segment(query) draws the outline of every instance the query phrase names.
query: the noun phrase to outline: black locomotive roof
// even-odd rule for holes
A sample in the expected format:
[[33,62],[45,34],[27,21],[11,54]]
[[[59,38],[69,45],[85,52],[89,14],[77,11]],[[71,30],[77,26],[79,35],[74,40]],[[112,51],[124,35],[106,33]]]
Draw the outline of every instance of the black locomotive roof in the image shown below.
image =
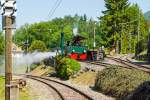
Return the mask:
[[86,39],[86,38],[80,35],[76,35],[76,37],[75,35],[72,41],[72,45],[81,45],[80,41]]
[[73,41],[80,41],[86,39],[86,38],[80,35],[76,35],[75,37],[74,35]]

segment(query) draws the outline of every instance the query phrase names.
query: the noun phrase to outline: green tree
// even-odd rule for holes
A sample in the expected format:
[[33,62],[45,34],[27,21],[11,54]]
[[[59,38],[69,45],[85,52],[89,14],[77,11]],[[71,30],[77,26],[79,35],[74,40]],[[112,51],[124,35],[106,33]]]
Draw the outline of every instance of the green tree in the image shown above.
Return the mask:
[[[82,44],[89,46],[88,47],[92,48],[93,38],[93,32],[94,28],[93,26],[95,21],[91,19],[89,20],[87,20],[87,18],[85,14],[82,16],[80,16],[76,14],[75,16],[65,16],[62,18],[56,18],[50,21],[46,22],[42,22],[31,24],[26,24],[17,30],[14,36],[14,41],[17,45],[22,47],[22,49],[26,49],[24,47],[24,43],[27,39],[29,42],[29,47],[33,41],[38,40],[42,41],[44,42],[46,46],[49,50],[53,48],[59,47],[60,43],[60,34],[62,31],[61,25],[62,26],[63,24],[63,31],[65,34],[65,41],[71,41],[73,36],[72,29],[73,31],[73,25],[76,24],[77,24],[78,28],[78,33],[83,36],[89,39]],[[101,35],[97,35],[97,37],[96,42],[99,43],[98,37]],[[98,33],[97,31],[96,33]]]
[[[129,53],[129,52],[133,53],[137,51],[138,51],[138,53],[146,49],[148,28],[145,20],[144,15],[137,4],[129,5],[128,0],[105,0],[106,11],[103,11],[104,16],[100,17],[100,27],[99,32],[101,35],[103,43],[106,46],[110,48],[118,48],[119,52],[122,53]],[[140,37],[138,40],[138,36]],[[139,48],[141,49],[136,49]]]
[[32,52],[36,51],[36,50],[40,52],[48,51],[47,50],[45,43],[39,40],[35,40],[35,42],[34,40],[29,48],[29,51]]
[[126,18],[125,20],[126,15],[123,13],[125,10],[129,5],[128,0],[104,0],[105,2],[105,4],[106,10],[102,12],[105,15],[99,18],[100,20],[101,25],[100,26],[101,30],[104,35],[104,40],[108,42],[107,43],[106,46],[108,47],[112,47],[110,48],[115,47],[116,49],[117,45],[117,41],[120,37],[121,31],[120,23],[126,22]]
[[[133,53],[138,51],[139,53],[147,48],[147,43],[148,27],[146,25],[147,22],[145,20],[144,15],[137,4],[134,4],[130,6],[129,5],[128,10],[127,8],[125,12],[127,16],[127,22],[130,22],[123,25],[122,26],[122,34],[125,36],[122,36],[122,53],[132,52]],[[141,48],[138,50],[136,49]],[[138,38],[139,35],[139,40]],[[136,48],[137,47],[139,48]]]

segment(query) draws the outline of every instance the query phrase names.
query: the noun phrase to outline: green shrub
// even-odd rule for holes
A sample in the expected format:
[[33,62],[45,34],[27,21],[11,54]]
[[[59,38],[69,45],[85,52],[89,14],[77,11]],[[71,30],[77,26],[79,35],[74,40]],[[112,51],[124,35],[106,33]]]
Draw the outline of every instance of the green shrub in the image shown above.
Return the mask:
[[57,56],[56,59],[56,65],[57,63],[56,68],[56,72],[57,72],[59,77],[66,79],[67,79],[71,76],[78,72],[80,69],[80,64],[75,60],[68,58],[62,58],[61,56]]
[[143,83],[136,89],[135,90],[128,98],[128,100],[150,100],[150,81],[146,81]]
[[110,95],[116,97],[120,100],[120,99],[122,100],[126,100],[126,97],[134,91],[132,90],[135,90],[139,85],[145,81],[150,80],[150,74],[146,73],[145,72],[133,69],[132,70],[130,69],[123,68],[115,66],[114,66],[106,68],[102,71],[98,72],[95,83],[95,89],[108,95]]

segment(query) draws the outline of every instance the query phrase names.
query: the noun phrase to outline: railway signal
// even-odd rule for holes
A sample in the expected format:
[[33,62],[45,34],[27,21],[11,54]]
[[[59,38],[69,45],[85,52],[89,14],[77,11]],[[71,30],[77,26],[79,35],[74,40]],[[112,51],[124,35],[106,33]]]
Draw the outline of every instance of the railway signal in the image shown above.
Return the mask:
[[14,29],[15,29],[15,25],[16,21],[15,22],[16,18],[16,10],[17,12],[16,4],[16,0],[1,0],[1,4],[0,2],[1,6],[1,10],[2,20],[2,27],[5,31],[6,25],[6,21],[5,23],[6,17],[11,17],[11,21],[12,19],[11,23],[12,25],[8,27]]
[[11,90],[11,89],[14,85],[12,83],[12,29],[16,28],[15,27],[14,25],[16,17],[16,10],[17,12],[16,5],[16,0],[1,0],[0,3],[1,10],[2,20],[2,27],[4,31],[5,29],[5,100],[17,100],[17,98],[13,99],[15,98],[11,96],[11,93],[13,93]]
[[16,16],[16,10],[17,12],[16,4],[16,0],[7,0],[4,2],[2,1],[4,0],[2,0],[1,5],[1,14],[4,16]]

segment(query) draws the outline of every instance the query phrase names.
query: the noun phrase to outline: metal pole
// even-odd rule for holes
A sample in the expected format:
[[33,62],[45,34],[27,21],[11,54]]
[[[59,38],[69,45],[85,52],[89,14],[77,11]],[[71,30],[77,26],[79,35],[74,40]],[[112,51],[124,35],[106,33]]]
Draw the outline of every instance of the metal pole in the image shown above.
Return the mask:
[[60,45],[61,51],[61,55],[64,56],[64,34],[65,33],[61,32],[61,41]]
[[64,43],[65,45],[64,41],[65,42],[64,38],[64,34],[63,29],[64,29],[64,25],[63,24],[60,26],[61,30],[61,39],[60,44],[61,54],[64,58],[64,46],[65,48]]
[[119,55],[122,51],[122,46],[123,42],[122,41],[123,29],[123,24],[121,24],[121,31],[119,43]]
[[[26,39],[25,42],[25,55],[27,55],[28,51],[28,39]],[[27,68],[26,73],[30,72],[30,69],[28,65],[27,64]]]
[[138,46],[137,51],[137,55],[139,52],[140,46],[139,48],[140,44],[139,46],[140,38],[140,9],[139,9],[138,22],[138,32],[137,41],[138,45],[137,43]]
[[138,42],[140,39],[140,10],[139,8],[139,12],[138,21]]
[[93,36],[94,34],[93,39],[93,52],[96,46],[95,39],[95,22],[94,25],[94,32]]
[[5,21],[6,25],[5,38],[5,79],[6,77],[5,82],[5,100],[10,100],[10,83],[12,80],[12,31],[11,27],[12,23],[12,18],[10,17],[6,17]]

